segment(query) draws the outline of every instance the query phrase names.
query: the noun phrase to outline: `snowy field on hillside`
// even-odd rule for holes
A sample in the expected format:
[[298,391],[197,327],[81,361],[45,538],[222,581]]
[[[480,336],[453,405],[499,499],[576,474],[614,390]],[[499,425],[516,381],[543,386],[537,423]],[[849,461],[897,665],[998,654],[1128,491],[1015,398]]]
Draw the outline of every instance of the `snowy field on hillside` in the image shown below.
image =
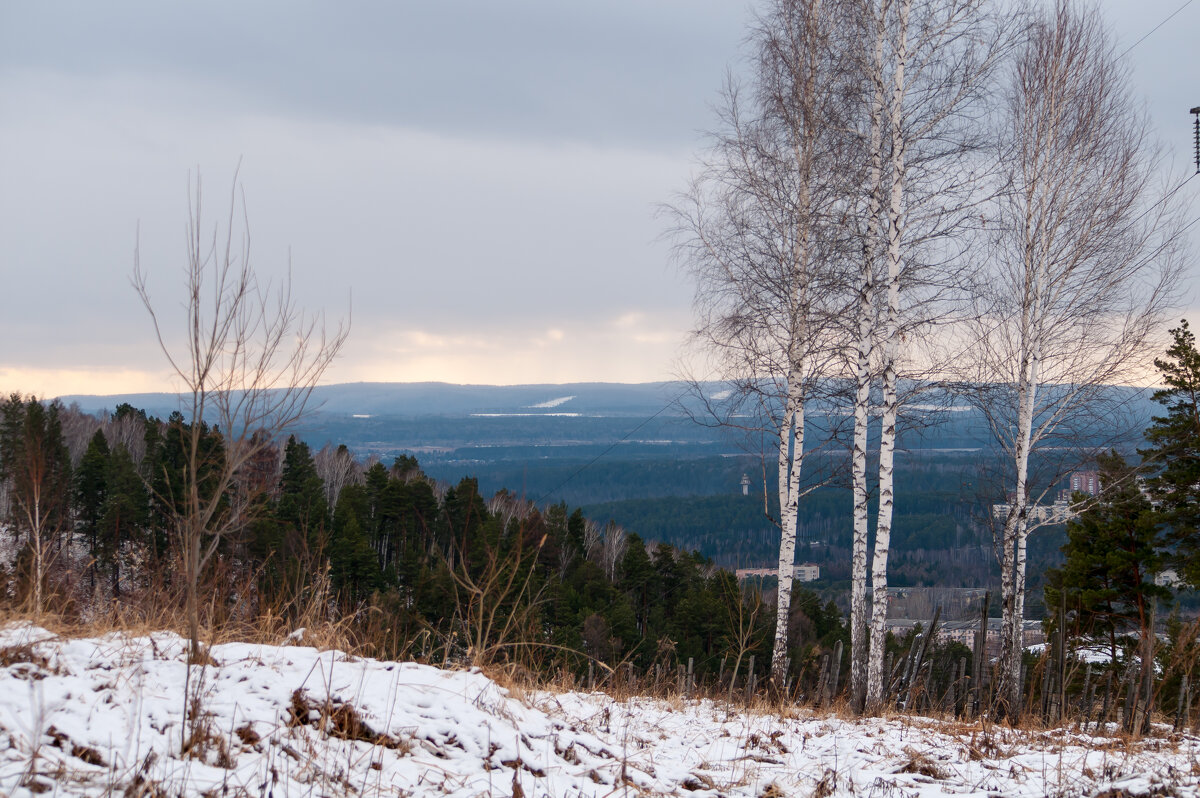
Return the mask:
[[188,757],[179,755],[185,669],[183,640],[171,633],[62,640],[34,626],[0,630],[0,796],[100,796],[510,796],[572,798],[579,796],[1103,796],[1200,795],[1200,738],[1176,735],[1132,743],[1057,731],[1034,734],[918,718],[856,721],[799,710],[787,714],[751,713],[706,701],[618,700],[601,693],[510,693],[479,672],[362,659],[301,646],[218,645],[201,683],[205,724]]

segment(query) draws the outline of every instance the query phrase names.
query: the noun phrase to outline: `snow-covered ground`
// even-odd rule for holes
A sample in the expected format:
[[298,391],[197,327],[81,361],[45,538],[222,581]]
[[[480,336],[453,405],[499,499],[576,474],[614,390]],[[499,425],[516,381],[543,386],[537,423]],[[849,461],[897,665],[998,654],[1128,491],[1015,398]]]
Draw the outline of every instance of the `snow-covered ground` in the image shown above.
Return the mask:
[[32,626],[0,630],[0,795],[253,796],[506,796],[547,797],[665,795],[736,796],[1155,795],[1200,795],[1200,740],[1186,735],[1131,743],[1058,731],[1034,734],[918,718],[856,721],[799,710],[781,715],[743,711],[707,701],[618,700],[601,693],[508,692],[479,672],[361,659],[300,646],[218,645],[201,683],[203,728],[187,757],[180,755],[185,670],[183,641],[173,633],[63,640]]

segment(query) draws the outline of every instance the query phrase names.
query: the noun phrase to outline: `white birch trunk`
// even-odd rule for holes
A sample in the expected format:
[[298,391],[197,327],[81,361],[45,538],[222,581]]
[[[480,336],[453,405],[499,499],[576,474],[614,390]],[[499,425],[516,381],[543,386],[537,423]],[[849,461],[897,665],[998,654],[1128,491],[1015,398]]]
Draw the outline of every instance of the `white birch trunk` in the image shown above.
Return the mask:
[[1023,314],[1023,350],[1018,379],[1018,411],[1014,458],[1016,477],[1014,492],[1003,532],[1002,581],[1002,623],[1000,668],[998,697],[1002,703],[1001,712],[1015,717],[1019,712],[1021,692],[1020,675],[1021,654],[1023,646],[1023,613],[1025,582],[1026,548],[1028,532],[1028,465],[1032,442],[1033,417],[1038,383],[1039,349],[1036,332],[1039,309],[1040,281],[1034,276]]
[[44,606],[44,586],[46,571],[47,533],[41,499],[42,487],[45,476],[42,463],[21,465],[26,468],[33,472],[29,480],[31,496],[20,498],[17,510],[23,517],[29,529],[29,543],[31,551],[32,608],[36,618],[42,614]]
[[787,662],[788,628],[795,556],[800,473],[804,439],[804,410],[802,396],[801,371],[793,368],[788,381],[788,398],[783,421],[780,425],[778,451],[780,519],[781,534],[778,573],[776,624],[771,666],[771,679],[778,686],[782,686],[786,679],[785,666]]
[[884,395],[884,407],[881,432],[879,474],[879,503],[876,528],[876,536],[871,573],[872,597],[872,615],[868,675],[867,711],[873,713],[880,712],[884,699],[884,645],[886,638],[887,598],[887,569],[893,511],[894,485],[893,475],[895,430],[897,413],[897,401],[894,366],[890,363],[885,366],[883,391]]
[[879,501],[871,576],[872,592],[872,624],[869,656],[867,705],[870,711],[879,711],[883,702],[883,666],[887,604],[887,568],[894,501],[894,455],[898,402],[896,363],[898,348],[900,300],[899,285],[903,236],[905,228],[905,151],[903,107],[906,87],[905,80],[908,24],[912,0],[902,0],[898,7],[895,61],[888,123],[891,147],[890,158],[890,192],[887,211],[888,231],[887,270],[885,281],[887,304],[883,351],[883,410],[881,428],[879,471]]
[[33,505],[32,534],[34,565],[33,569],[34,589],[34,609],[35,617],[42,615],[44,599],[43,594],[43,587],[45,574],[44,549],[40,495],[40,489],[35,491],[35,495]]
[[[865,337],[860,339],[858,351],[857,384],[854,414],[855,422],[852,457],[853,521],[851,618],[851,657],[850,690],[852,710],[858,712],[863,709],[867,688],[867,634],[866,595],[868,531],[867,448],[868,439],[870,378],[869,371],[870,339],[869,328]],[[863,304],[869,306],[870,279],[868,276],[863,292]],[[859,327],[866,327],[872,323],[864,316]]]
[[877,24],[872,68],[876,77],[870,115],[870,163],[866,190],[868,213],[863,251],[863,269],[859,307],[859,335],[857,352],[852,463],[853,525],[852,553],[851,652],[850,694],[852,711],[862,712],[868,688],[868,624],[866,598],[868,531],[867,447],[869,438],[870,364],[876,320],[874,309],[874,268],[881,202],[879,194],[882,170],[883,86],[882,82],[883,26]]

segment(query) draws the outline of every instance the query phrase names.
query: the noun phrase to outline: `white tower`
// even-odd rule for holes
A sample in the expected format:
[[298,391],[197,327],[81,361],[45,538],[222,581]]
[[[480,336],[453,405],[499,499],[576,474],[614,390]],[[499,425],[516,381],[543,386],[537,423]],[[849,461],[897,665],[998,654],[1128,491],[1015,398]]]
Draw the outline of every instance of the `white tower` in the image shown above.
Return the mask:
[[744,474],[741,480],[742,492],[743,496],[748,496],[749,487],[751,483],[748,474]]

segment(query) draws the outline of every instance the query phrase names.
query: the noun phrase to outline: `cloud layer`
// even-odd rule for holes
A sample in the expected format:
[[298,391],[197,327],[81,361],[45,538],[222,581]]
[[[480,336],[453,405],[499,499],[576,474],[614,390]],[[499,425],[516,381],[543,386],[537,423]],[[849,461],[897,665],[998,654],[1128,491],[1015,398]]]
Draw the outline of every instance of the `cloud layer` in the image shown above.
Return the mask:
[[[723,0],[623,0],[585,5],[551,0],[327,3],[295,2],[175,4],[141,0],[46,2],[18,0],[0,8],[0,370],[0,390],[85,393],[170,388],[147,315],[127,282],[137,245],[159,310],[178,308],[189,178],[202,174],[204,217],[212,224],[228,212],[232,173],[239,159],[253,254],[260,273],[277,279],[291,271],[299,302],[337,317],[353,315],[353,333],[330,380],[437,380],[500,383],[669,378],[689,321],[690,285],[673,267],[654,208],[685,186],[726,69],[736,70],[750,8]],[[1129,57],[1161,126],[1186,125],[1191,77],[1200,69],[1187,10]],[[1155,0],[1152,11],[1131,2],[1112,6],[1116,27],[1132,42],[1174,4]]]

